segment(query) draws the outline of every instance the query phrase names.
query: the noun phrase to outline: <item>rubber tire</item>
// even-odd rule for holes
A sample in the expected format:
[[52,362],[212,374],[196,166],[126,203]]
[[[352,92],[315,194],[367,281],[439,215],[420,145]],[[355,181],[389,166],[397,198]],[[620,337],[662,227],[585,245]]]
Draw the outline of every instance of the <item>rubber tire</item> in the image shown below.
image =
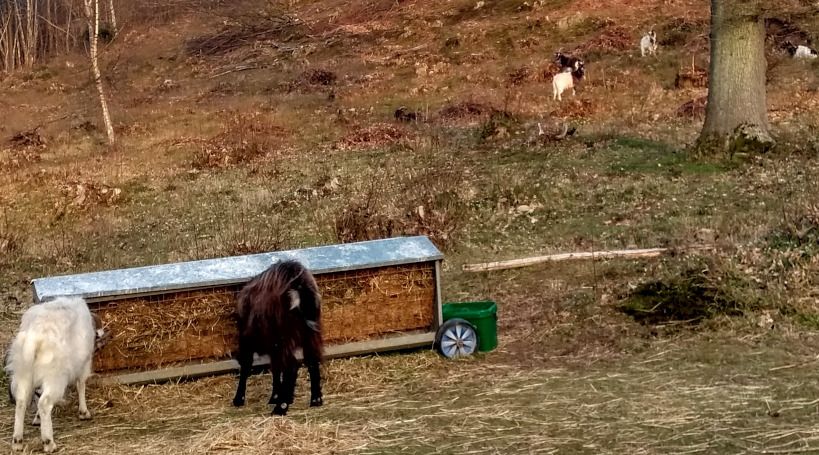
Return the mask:
[[[446,321],[439,328],[436,334],[435,341],[435,348],[439,354],[450,359],[460,357],[470,356],[478,351],[479,341],[479,337],[475,326],[466,320],[459,318],[454,318]],[[452,329],[459,325],[469,331],[474,339],[474,345],[471,351],[465,354],[451,356],[446,353],[442,344],[445,334]]]

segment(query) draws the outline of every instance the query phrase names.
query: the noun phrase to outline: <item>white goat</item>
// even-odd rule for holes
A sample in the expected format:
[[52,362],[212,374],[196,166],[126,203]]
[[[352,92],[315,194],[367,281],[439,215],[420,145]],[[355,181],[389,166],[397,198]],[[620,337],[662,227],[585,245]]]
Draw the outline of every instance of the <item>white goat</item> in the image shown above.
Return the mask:
[[37,404],[37,416],[41,421],[41,436],[44,452],[53,452],[56,448],[53,433],[51,413],[54,405],[61,401],[67,385],[72,382],[76,384],[79,400],[79,417],[83,420],[92,418],[85,400],[85,384],[92,371],[92,358],[96,341],[105,338],[104,332],[95,328],[97,324],[83,298],[60,297],[52,301],[32,306],[23,315],[20,327],[10,347],[7,358],[6,370],[11,378],[10,390],[16,405],[12,444],[12,449],[18,451],[23,449],[24,422],[26,409],[37,389],[42,389]]
[[815,59],[815,58],[819,57],[819,53],[815,50],[807,46],[802,45],[798,45],[795,50],[793,56],[795,58]]
[[656,33],[652,30],[651,30],[641,38],[640,44],[641,56],[645,56],[647,52],[652,55],[656,54],[657,46],[657,42]]
[[553,100],[556,99],[562,102],[562,93],[566,90],[570,88],[572,89],[572,95],[575,96],[576,92],[574,86],[573,76],[571,68],[567,68],[553,76]]
[[819,53],[814,49],[808,46],[804,45],[794,45],[790,40],[786,40],[782,46],[794,59],[814,59],[819,57]]

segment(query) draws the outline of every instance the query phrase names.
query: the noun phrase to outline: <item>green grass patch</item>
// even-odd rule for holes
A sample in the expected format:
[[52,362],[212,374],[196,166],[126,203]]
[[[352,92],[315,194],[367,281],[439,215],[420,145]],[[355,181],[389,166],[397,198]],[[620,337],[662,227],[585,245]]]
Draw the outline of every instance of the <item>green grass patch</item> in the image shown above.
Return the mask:
[[726,170],[724,165],[712,162],[691,160],[683,151],[663,142],[658,142],[640,138],[628,137],[621,137],[613,140],[609,148],[610,154],[609,170],[618,173],[669,173],[673,175],[688,174],[716,174]]

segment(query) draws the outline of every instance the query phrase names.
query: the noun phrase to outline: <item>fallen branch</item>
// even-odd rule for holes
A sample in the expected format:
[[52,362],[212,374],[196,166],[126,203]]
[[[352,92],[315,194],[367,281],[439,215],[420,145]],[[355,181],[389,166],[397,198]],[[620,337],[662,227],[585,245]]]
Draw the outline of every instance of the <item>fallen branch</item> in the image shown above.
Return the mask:
[[[626,258],[653,258],[677,250],[669,248],[652,248],[648,249],[616,250],[589,252],[579,252],[556,254],[534,257],[484,263],[470,264],[463,265],[463,270],[470,272],[478,272],[500,270],[523,267],[548,262],[558,262],[572,260],[590,259],[594,260],[599,259]],[[687,249],[706,249],[711,247],[705,246],[694,246]]]
[[261,67],[257,65],[240,65],[233,68],[228,69],[213,75],[208,78],[212,79],[223,76],[234,72],[238,72],[242,71],[259,69]]

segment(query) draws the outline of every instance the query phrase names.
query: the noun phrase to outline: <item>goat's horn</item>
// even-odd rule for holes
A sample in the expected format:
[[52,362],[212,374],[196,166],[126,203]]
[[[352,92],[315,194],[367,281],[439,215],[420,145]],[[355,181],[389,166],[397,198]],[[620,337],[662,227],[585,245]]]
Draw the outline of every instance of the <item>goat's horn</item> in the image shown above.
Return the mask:
[[563,129],[561,133],[556,136],[556,139],[561,139],[565,138],[568,132],[568,124],[564,122],[563,125]]

